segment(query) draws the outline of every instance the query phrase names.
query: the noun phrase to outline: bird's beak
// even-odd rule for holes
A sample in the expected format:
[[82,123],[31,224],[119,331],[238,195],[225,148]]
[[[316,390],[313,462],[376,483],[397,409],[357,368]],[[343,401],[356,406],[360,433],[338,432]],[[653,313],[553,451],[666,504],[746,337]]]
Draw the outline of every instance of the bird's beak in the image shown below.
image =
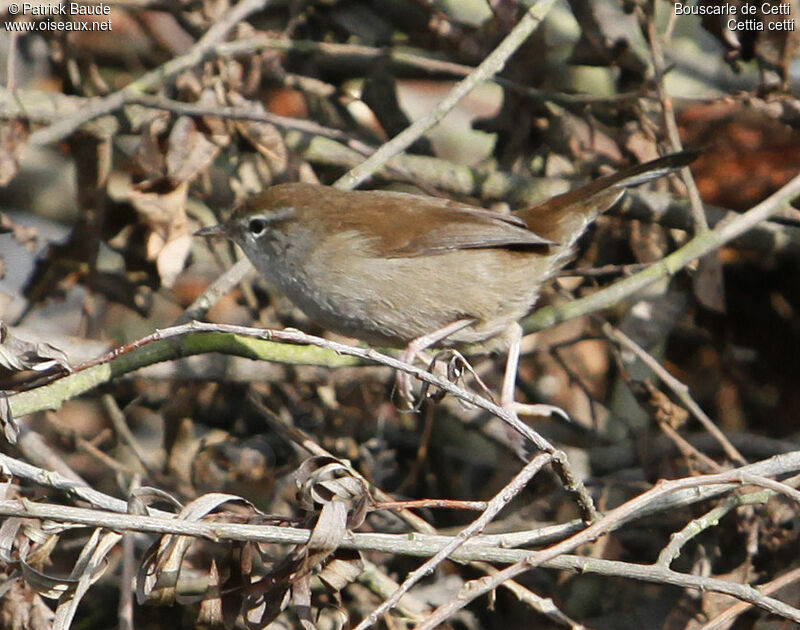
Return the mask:
[[194,236],[200,236],[213,237],[217,236],[228,237],[228,227],[226,223],[222,223],[217,225],[204,227],[194,233]]

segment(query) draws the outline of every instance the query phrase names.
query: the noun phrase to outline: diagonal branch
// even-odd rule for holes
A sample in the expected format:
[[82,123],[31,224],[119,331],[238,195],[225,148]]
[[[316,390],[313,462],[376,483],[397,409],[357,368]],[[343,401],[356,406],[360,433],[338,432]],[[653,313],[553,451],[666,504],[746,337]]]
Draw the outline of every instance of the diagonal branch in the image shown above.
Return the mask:
[[539,309],[523,321],[523,326],[527,332],[543,329],[565,321],[619,304],[622,300],[659,280],[672,276],[695,260],[717,249],[751,229],[759,223],[780,212],[795,198],[800,194],[800,174],[769,197],[746,212],[731,220],[720,223],[715,229],[704,232],[696,236],[679,249],[644,270],[613,284],[605,289],[586,297],[557,307],[547,306]]
[[181,72],[198,64],[214,52],[215,46],[240,22],[251,14],[263,9],[271,0],[241,0],[204,34],[187,54],[173,59],[133,81],[121,89],[86,107],[31,134],[29,142],[34,145],[45,145],[60,141],[74,132],[85,123],[119,109],[131,99],[161,85]]
[[339,188],[348,190],[356,187],[376,171],[386,164],[389,159],[405,150],[426,131],[438,123],[468,94],[480,83],[489,79],[502,70],[508,60],[541,23],[551,7],[555,4],[555,0],[538,0],[527,12],[505,38],[481,63],[468,77],[458,83],[432,111],[411,125],[384,145],[371,156],[339,179],[334,185]]

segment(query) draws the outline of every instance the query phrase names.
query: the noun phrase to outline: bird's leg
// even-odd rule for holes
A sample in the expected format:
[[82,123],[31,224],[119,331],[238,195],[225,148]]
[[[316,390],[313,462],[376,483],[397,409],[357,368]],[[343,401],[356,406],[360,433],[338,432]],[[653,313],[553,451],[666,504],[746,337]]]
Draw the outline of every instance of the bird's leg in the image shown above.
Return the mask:
[[[401,355],[400,360],[412,365],[418,354],[427,348],[438,343],[450,335],[461,330],[466,327],[473,324],[476,320],[472,318],[464,318],[453,322],[439,329],[418,337],[410,342]],[[409,409],[413,408],[413,399],[410,374],[399,370],[396,374],[396,387],[401,399]]]
[[[516,321],[509,329],[509,344],[500,399],[501,406],[516,416],[523,415],[546,416],[557,414],[570,421],[569,415],[562,409],[554,405],[542,404],[525,404],[516,402],[514,398],[521,346],[522,334],[522,327]],[[522,435],[513,430],[514,435],[510,435],[515,448],[520,451]]]

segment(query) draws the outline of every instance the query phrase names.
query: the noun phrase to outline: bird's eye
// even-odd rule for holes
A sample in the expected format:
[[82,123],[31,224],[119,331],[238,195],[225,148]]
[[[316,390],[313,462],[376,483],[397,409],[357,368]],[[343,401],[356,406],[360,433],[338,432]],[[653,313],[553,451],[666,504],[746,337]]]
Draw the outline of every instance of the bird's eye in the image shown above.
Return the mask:
[[267,229],[268,224],[266,220],[262,218],[252,218],[247,225],[248,230],[252,235],[257,237],[262,235]]

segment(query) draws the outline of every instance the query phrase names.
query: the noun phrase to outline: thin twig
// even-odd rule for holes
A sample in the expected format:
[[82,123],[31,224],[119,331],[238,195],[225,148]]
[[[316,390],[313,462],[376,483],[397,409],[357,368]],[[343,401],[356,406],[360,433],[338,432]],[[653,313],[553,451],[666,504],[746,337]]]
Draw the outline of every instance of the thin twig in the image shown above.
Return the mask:
[[[752,607],[751,602],[738,602],[722,612],[703,625],[699,630],[726,630],[732,626],[734,621]],[[758,584],[758,590],[765,595],[769,595],[783,588],[800,580],[800,568],[796,568],[781,576],[763,584]]]
[[679,249],[640,272],[613,284],[605,289],[581,299],[556,307],[548,306],[537,310],[522,323],[526,331],[542,330],[564,321],[614,306],[629,296],[660,280],[674,275],[693,261],[718,248],[741,235],[762,221],[778,213],[793,199],[800,194],[800,174],[766,199],[741,215],[693,238]]
[[215,51],[214,47],[240,22],[250,15],[266,7],[270,0],[240,0],[198,40],[187,54],[177,57],[146,73],[123,88],[80,110],[32,133],[28,141],[33,145],[45,145],[60,141],[91,120],[118,110],[127,103],[129,98],[135,97],[164,83],[181,72],[198,64]]
[[118,440],[129,447],[133,454],[139,462],[143,469],[151,473],[158,468],[156,461],[146,451],[140,444],[128,425],[124,414],[117,404],[115,399],[108,393],[102,395],[101,400],[107,414],[117,436]]
[[[503,587],[510,591],[519,601],[527,605],[537,612],[548,617],[550,620],[559,625],[567,626],[572,630],[584,630],[585,626],[573,620],[557,607],[551,598],[545,598],[536,594],[515,580],[508,580],[503,583]],[[496,567],[484,562],[472,562],[472,566],[481,570],[490,575],[494,575],[497,571]]]
[[500,44],[492,51],[470,75],[455,86],[439,103],[433,110],[386,143],[371,156],[335,182],[334,186],[347,190],[354,188],[386,164],[388,160],[408,147],[426,131],[438,123],[468,94],[480,83],[490,78],[500,71],[511,56],[517,49],[539,25],[555,2],[555,0],[537,0]]
[[[664,78],[667,71],[660,37],[655,22],[655,2],[651,1],[647,12],[641,10],[641,18],[648,42],[654,69],[656,90],[661,106],[664,125],[670,145],[670,150],[674,152],[683,150],[672,100],[665,87]],[[699,192],[689,167],[684,167],[681,171],[681,177],[686,185],[695,226],[695,234],[701,233],[709,229]],[[668,5],[672,11],[672,5]]]
[[305,349],[268,342],[281,341],[299,344],[329,352],[328,360],[348,364],[347,357],[355,357],[369,363],[378,363],[409,374],[499,418],[527,439],[537,450],[552,454],[555,473],[560,477],[566,491],[574,495],[581,512],[591,519],[595,512],[592,500],[582,483],[572,471],[565,455],[510,411],[484,397],[463,389],[446,379],[372,349],[355,347],[292,330],[273,330],[196,322],[161,330],[108,353],[74,369],[73,374],[36,389],[18,393],[8,397],[11,413],[17,417],[45,409],[56,408],[63,400],[87,391],[119,374],[156,362],[200,352],[219,351],[238,351],[254,358],[261,358],[255,343],[272,351],[270,359],[298,363],[297,357],[292,361],[293,351]]
[[[656,498],[676,491],[721,483],[743,483],[741,471],[733,470],[727,472],[659,482],[656,486],[607,513],[600,519],[582,531],[563,541],[547,549],[532,553],[525,559],[500,571],[495,575],[465,584],[458,597],[439,607],[422,623],[416,626],[415,630],[431,630],[442,623],[456,612],[478,597],[496,588],[507,579],[515,577],[561,555],[572,551],[581,545],[589,543],[610,531],[619,521],[638,511]],[[771,598],[769,604],[765,604],[765,599],[758,589],[742,585],[735,596],[796,622],[800,622],[800,610]],[[682,584],[687,587],[691,581],[690,576],[684,576],[688,579]],[[758,486],[759,479],[751,479],[746,483],[753,482]]]
[[[250,395],[249,401],[271,429],[275,430],[286,440],[297,445],[307,453],[314,456],[322,456],[337,459],[334,455],[313,440],[304,432],[296,427],[288,425],[281,420],[279,416],[259,401],[254,395]],[[415,531],[430,534],[435,533],[435,528],[424,519],[412,512],[408,508],[400,506],[397,516]],[[373,498],[387,504],[396,502],[394,497],[373,484],[350,465],[346,464],[350,474],[360,480],[368,487]]]
[[[135,630],[134,619],[134,600],[133,595],[135,587],[136,565],[135,550],[135,535],[131,532],[126,532],[122,540],[122,569],[120,577],[120,597],[118,607],[119,630]],[[133,490],[140,487],[141,481],[138,474],[135,474],[128,489]]]
[[248,258],[242,257],[235,264],[220,275],[196,298],[174,322],[173,325],[180,325],[188,323],[195,319],[201,319],[219,300],[223,296],[246,277],[248,273],[254,269]]
[[[679,531],[672,534],[669,543],[660,551],[656,564],[667,567],[679,556],[683,547],[690,541],[709,528],[718,525],[722,518],[732,510],[744,505],[763,504],[776,495],[775,491],[766,489],[761,491],[744,494],[735,494],[724,499],[721,503],[710,510],[701,517],[692,520]],[[785,485],[794,488],[800,485],[800,474],[781,482]]]
[[406,592],[423,578],[433,572],[437,566],[456,550],[477,534],[483,531],[500,510],[504,508],[551,459],[550,454],[540,454],[532,459],[510,482],[491,499],[485,511],[475,520],[432,557],[408,575],[403,582],[392,595],[373,610],[356,626],[355,630],[363,630],[376,623],[379,617],[389,612]]
[[719,464],[694,446],[687,440],[667,421],[659,421],[659,426],[662,431],[675,445],[681,453],[683,457],[690,461],[694,460],[700,466],[704,468],[703,472],[721,472],[725,468]]
[[719,443],[729,458],[740,464],[746,464],[747,461],[707,414],[702,410],[689,393],[689,388],[673,376],[653,357],[637,343],[618,329],[605,322],[601,328],[608,338],[618,343],[631,351],[678,397],[681,402],[700,422],[703,426]]
[[298,130],[310,134],[318,135],[342,141],[349,147],[366,155],[371,154],[376,148],[350,137],[345,131],[325,126],[311,120],[278,115],[271,112],[255,109],[251,107],[223,106],[207,106],[164,98],[160,96],[141,95],[128,99],[127,104],[137,104],[145,107],[163,110],[189,116],[208,116],[238,120],[245,120],[269,123],[281,128]]
[[[561,554],[575,546],[589,542],[634,517],[642,518],[660,501],[672,494],[684,494],[696,501],[705,487],[730,489],[753,480],[748,473],[758,471],[771,475],[800,470],[800,451],[775,457],[726,473],[665,482],[609,512],[602,520],[559,544],[541,552],[506,548],[499,536],[481,536],[466,542],[450,556],[459,563],[477,560],[516,564],[474,584],[466,584],[457,603],[461,605],[504,582],[511,570],[517,573],[539,565],[550,568],[621,577],[728,594],[795,621],[800,621],[800,611],[765,595],[751,586],[676,572],[657,565],[645,565]],[[149,509],[150,516],[126,514],[127,506],[125,502],[108,497],[98,503],[121,504],[120,514],[56,505],[46,505],[23,500],[0,501],[0,516],[35,518],[107,528],[116,531],[129,531],[196,536],[216,541],[229,540],[289,544],[305,544],[310,536],[309,530],[291,527],[200,521],[184,521],[171,514]],[[444,536],[372,534],[353,533],[341,543],[346,548],[430,557],[455,539]],[[54,479],[42,471],[0,454],[0,465],[6,473],[17,474],[48,486],[54,486]],[[437,618],[428,618],[424,627],[430,627]],[[495,546],[486,544],[491,540]]]

